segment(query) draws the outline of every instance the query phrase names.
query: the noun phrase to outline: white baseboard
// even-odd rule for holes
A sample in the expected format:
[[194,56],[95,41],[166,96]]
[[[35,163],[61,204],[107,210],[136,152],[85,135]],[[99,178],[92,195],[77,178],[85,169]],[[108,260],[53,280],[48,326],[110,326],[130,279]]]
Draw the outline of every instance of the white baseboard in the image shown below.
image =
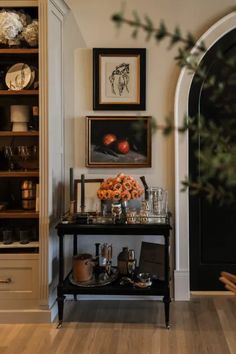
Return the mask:
[[50,309],[49,307],[45,305],[44,307],[38,308],[24,309],[26,308],[4,309],[0,309],[0,322],[1,324],[12,323],[50,323],[54,321],[58,313],[57,300],[56,302],[56,299]]
[[37,310],[39,309],[33,310],[19,310],[13,309],[15,310],[0,310],[0,322],[1,324],[12,323],[51,323],[52,321],[52,315],[50,310]]
[[175,270],[174,273],[174,281],[175,279],[174,286],[174,295],[175,301],[189,301],[190,299],[190,290],[189,275],[189,271],[187,270]]

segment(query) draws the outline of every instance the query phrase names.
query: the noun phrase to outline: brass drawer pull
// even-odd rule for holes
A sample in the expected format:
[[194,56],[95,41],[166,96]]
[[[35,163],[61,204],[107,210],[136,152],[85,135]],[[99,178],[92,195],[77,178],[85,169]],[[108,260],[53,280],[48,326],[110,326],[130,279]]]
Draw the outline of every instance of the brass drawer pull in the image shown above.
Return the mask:
[[8,284],[12,282],[11,278],[6,278],[8,279],[0,279],[0,284]]

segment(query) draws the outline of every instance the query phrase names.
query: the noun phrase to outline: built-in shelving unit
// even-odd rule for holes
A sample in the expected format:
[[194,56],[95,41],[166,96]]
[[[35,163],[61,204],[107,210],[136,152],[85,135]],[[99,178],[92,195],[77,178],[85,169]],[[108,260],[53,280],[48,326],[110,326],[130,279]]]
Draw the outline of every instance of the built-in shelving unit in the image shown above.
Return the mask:
[[[20,48],[0,47],[0,54],[0,226],[0,280],[6,280],[0,287],[0,323],[18,322],[50,322],[56,316],[55,307],[56,292],[55,281],[59,272],[55,266],[57,259],[55,252],[58,240],[54,226],[55,221],[61,215],[64,179],[64,135],[63,75],[63,18],[68,9],[63,0],[0,0],[0,10],[4,9],[17,11],[22,10],[34,19],[38,18],[39,38],[38,48],[30,47],[22,42]],[[20,85],[21,90],[11,90],[12,84],[7,81],[6,72],[17,63],[26,63],[35,74],[35,79],[31,75],[31,79],[26,87]],[[12,105],[25,105],[30,107],[30,112],[34,114],[34,120],[30,118],[27,131],[17,131],[16,126],[12,127]],[[33,207],[25,204],[21,186],[30,181],[36,186],[37,203]],[[24,157],[18,146],[30,146],[30,158]],[[24,243],[22,230],[30,230],[30,238],[28,243]],[[5,232],[3,243],[3,230],[9,230],[13,233],[10,245]],[[12,160],[6,150],[8,146],[13,147]],[[16,77],[13,78],[15,87],[19,87]],[[55,57],[57,62],[55,66]]]
[[[26,63],[30,68],[33,67],[39,75],[39,49],[26,47],[14,48],[9,47],[7,48],[0,48],[0,63],[1,67],[0,88],[0,107],[1,111],[0,134],[0,204],[2,203],[0,214],[0,252],[6,248],[14,253],[16,247],[19,251],[28,248],[37,248],[39,244],[39,211],[36,212],[36,207],[32,210],[30,206],[23,202],[28,201],[34,203],[36,199],[36,187],[39,183],[40,170],[39,169],[39,142],[40,134],[38,130],[32,128],[29,122],[27,131],[15,131],[12,126],[10,114],[12,105],[27,105],[32,118],[33,107],[39,107],[39,91],[38,87],[33,85],[36,78],[36,74],[32,72],[32,81],[30,81],[30,86],[20,90],[13,90],[8,88],[5,79],[9,67],[18,63]],[[26,245],[22,245],[19,241],[20,230],[28,230],[32,235],[32,242]],[[23,182],[30,182],[33,186],[33,191],[32,196],[24,197],[22,186]],[[11,230],[14,242],[7,245],[3,244],[4,230]],[[33,18],[37,18],[38,14],[38,7],[28,7],[22,9]],[[28,149],[29,156],[18,153],[21,147]],[[6,147],[10,147],[13,155],[9,157],[6,151]],[[37,152],[34,156],[31,152],[34,146]],[[34,239],[36,234],[37,240]]]

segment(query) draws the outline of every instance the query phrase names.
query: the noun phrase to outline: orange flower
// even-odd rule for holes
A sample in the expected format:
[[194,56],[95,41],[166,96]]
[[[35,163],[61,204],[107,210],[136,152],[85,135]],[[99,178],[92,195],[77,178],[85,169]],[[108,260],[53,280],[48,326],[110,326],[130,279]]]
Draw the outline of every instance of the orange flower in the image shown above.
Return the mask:
[[132,190],[132,186],[131,182],[126,180],[123,184],[123,189],[126,190],[131,191]]
[[112,193],[114,193],[110,190],[105,190],[104,193],[104,199],[108,200],[111,199]]
[[122,184],[120,183],[116,183],[115,185],[114,183],[113,190],[122,190]]
[[105,189],[109,189],[109,186],[107,182],[105,180],[103,183],[102,181],[100,188],[101,190]]
[[138,198],[139,197],[143,194],[144,190],[144,188],[143,190],[140,186],[137,190],[138,194]]
[[139,194],[138,196],[138,191],[136,190],[132,190],[131,193],[131,199],[134,199],[138,198]]
[[123,191],[121,194],[121,198],[122,200],[126,200],[127,201],[131,199],[131,195],[129,191],[127,190]]
[[124,175],[122,172],[115,177],[114,178],[110,177],[103,181],[98,191],[97,192],[98,198],[103,200],[106,199],[110,199],[115,201],[135,199],[140,197],[144,191],[136,180],[131,176]]
[[104,190],[99,189],[97,192],[97,195],[99,199],[103,200],[104,198]]
[[115,201],[119,201],[121,198],[121,192],[118,190],[114,191],[113,191],[111,195],[111,199],[113,199]]

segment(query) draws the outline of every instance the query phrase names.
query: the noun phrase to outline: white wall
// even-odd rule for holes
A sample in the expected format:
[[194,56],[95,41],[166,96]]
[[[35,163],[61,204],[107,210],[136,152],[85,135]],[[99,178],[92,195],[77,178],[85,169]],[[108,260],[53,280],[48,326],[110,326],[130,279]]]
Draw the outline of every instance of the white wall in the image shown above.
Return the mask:
[[68,205],[69,183],[69,168],[74,166],[74,152],[76,151],[75,147],[74,136],[74,127],[76,114],[75,113],[75,101],[77,97],[77,93],[74,89],[75,81],[75,75],[74,60],[76,48],[82,48],[86,46],[83,38],[72,11],[69,11],[65,17],[64,22],[64,37],[63,39],[64,55],[63,59],[64,63],[64,95],[65,103],[64,107],[65,121],[64,131],[65,151],[65,179],[67,188],[66,189],[66,196],[65,194],[66,205]]
[[[173,59],[174,51],[167,51],[167,42],[157,46],[154,40],[146,44],[145,37],[141,32],[137,40],[131,39],[131,28],[124,26],[118,31],[110,19],[112,14],[120,10],[122,1],[105,0],[67,0],[77,21],[78,27],[84,42],[81,46],[88,48],[87,52],[76,49],[74,66],[75,70],[75,109],[74,113],[75,121],[74,165],[77,169],[78,174],[82,173],[104,177],[108,174],[113,174],[121,170],[84,169],[84,153],[85,149],[84,138],[84,115],[95,115],[104,113],[92,111],[92,67],[91,48],[96,47],[147,47],[147,111],[140,113],[153,116],[158,122],[162,123],[167,115],[173,112],[174,96],[179,70],[175,65]],[[126,13],[130,18],[134,9],[141,15],[149,15],[157,25],[161,19],[165,20],[169,28],[173,29],[175,25],[180,25],[184,33],[189,30],[199,37],[209,26],[226,13],[235,5],[235,0],[225,0],[223,4],[222,0],[202,0],[198,1],[190,0],[180,0],[176,1],[170,0],[128,0],[126,4]],[[153,136],[153,157],[152,168],[138,169],[130,169],[125,171],[137,176],[145,174],[150,185],[159,185],[168,189],[170,197],[170,207],[173,212],[174,203],[173,199],[174,181],[173,138],[163,138],[159,132]],[[106,115],[127,114],[131,115],[138,112],[107,112]],[[74,40],[71,32],[67,40]]]
[[[147,47],[147,83],[146,94],[147,98],[146,111],[140,113],[153,116],[159,123],[163,123],[166,116],[173,113],[175,89],[179,73],[179,69],[175,66],[174,61],[175,50],[167,51],[167,41],[157,46],[154,39],[147,43],[144,34],[140,33],[136,40],[131,37],[131,28],[124,25],[119,31],[110,20],[111,15],[121,9],[121,1],[109,0],[66,0],[72,10],[77,22],[79,32],[83,39],[83,43],[76,48],[74,59],[74,82],[75,86],[74,117],[75,121],[74,132],[74,160],[75,174],[85,173],[86,177],[103,177],[116,174],[121,169],[85,169],[84,164],[85,157],[84,124],[84,115],[115,115],[119,114],[126,115],[136,114],[138,112],[121,112],[117,111],[109,112],[96,112],[92,110],[92,65],[91,48],[96,47]],[[163,19],[171,31],[178,24],[183,32],[191,31],[198,38],[208,28],[221,17],[230,12],[235,4],[235,0],[185,0],[174,1],[170,0],[130,0],[125,3],[126,16],[132,17],[132,11],[136,10],[140,15],[148,15],[157,24]],[[174,148],[173,137],[165,138],[159,133],[154,133],[152,147],[153,156],[152,167],[143,169],[129,169],[121,171],[137,176],[145,175],[149,185],[162,186],[168,190],[170,210],[174,213]],[[89,243],[86,239],[82,244],[84,248],[88,247]],[[69,34],[67,41],[73,40]],[[125,242],[121,240],[118,248]],[[72,148],[69,144],[68,149]]]

